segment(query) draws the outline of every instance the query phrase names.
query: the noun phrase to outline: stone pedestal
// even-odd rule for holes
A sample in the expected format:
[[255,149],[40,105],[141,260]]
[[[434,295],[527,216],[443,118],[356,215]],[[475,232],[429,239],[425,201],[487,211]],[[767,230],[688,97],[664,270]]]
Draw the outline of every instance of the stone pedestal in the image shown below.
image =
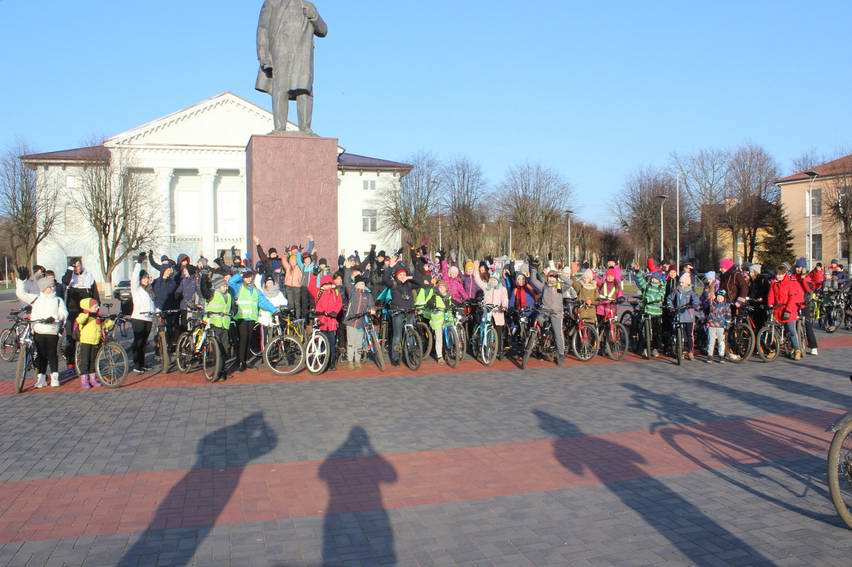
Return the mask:
[[247,240],[251,245],[252,258],[256,256],[252,238],[257,236],[265,248],[276,247],[283,257],[287,245],[294,244],[307,244],[306,236],[310,234],[316,239],[318,256],[327,258],[331,266],[335,265],[338,252],[338,139],[309,136],[269,136],[252,136],[247,147],[246,185],[247,209]]

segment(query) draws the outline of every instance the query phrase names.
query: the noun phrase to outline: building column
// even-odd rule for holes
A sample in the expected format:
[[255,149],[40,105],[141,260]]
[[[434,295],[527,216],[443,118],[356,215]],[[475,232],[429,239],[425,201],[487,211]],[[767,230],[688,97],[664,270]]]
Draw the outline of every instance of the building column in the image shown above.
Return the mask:
[[215,201],[215,186],[217,175],[217,169],[199,169],[199,176],[201,177],[199,212],[201,216],[201,252],[210,260],[216,257],[215,212],[216,212]]
[[240,201],[241,210],[240,217],[242,220],[242,229],[240,233],[243,235],[244,241],[241,246],[244,255],[248,252],[258,262],[252,236],[248,233],[247,198],[246,200],[247,190],[247,182],[245,169],[239,170],[238,182],[241,189],[243,198]]
[[174,168],[158,168],[155,170],[158,195],[161,202],[160,209],[164,211],[161,237],[164,239],[167,246],[171,246],[171,236],[173,233],[173,209],[172,184],[174,177]]

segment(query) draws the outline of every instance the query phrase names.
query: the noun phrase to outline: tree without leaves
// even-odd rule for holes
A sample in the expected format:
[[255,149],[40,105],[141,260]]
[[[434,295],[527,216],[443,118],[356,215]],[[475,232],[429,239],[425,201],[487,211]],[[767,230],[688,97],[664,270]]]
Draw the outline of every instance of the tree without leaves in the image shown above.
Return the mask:
[[482,198],[485,193],[487,185],[480,166],[466,158],[459,158],[441,167],[440,173],[441,179],[440,184],[443,190],[442,211],[447,213],[448,241],[453,243],[458,252],[459,258],[476,257],[483,247],[485,219],[482,208]]
[[16,266],[30,266],[34,262],[38,246],[54,232],[58,215],[58,188],[47,176],[40,180],[36,172],[21,161],[18,157],[30,153],[25,145],[21,145],[7,152],[0,163],[0,213],[5,218],[4,229]]
[[[613,206],[613,212],[620,226],[634,241],[645,257],[654,256],[659,252],[656,245],[660,237],[660,200],[657,195],[673,196],[676,190],[674,178],[668,172],[652,168],[646,168],[632,175],[628,180]],[[675,204],[673,198],[666,198],[664,205],[664,221],[667,234],[674,234],[675,218]],[[670,254],[674,251],[673,243],[675,239],[670,238],[663,255]]]
[[132,253],[155,243],[159,225],[159,218],[162,203],[156,198],[156,192],[144,175],[133,169],[133,161],[120,150],[111,152],[110,160],[84,166],[80,174],[80,189],[68,198],[87,224],[94,231],[98,244],[98,260],[106,282],[110,282],[113,270]]
[[388,188],[380,192],[377,203],[382,221],[381,229],[384,235],[390,237],[400,233],[407,239],[417,243],[423,242],[436,230],[431,221],[431,217],[437,205],[440,194],[441,185],[440,164],[431,153],[421,152],[407,160],[413,167],[412,171],[402,179],[399,190]]
[[535,255],[551,254],[557,247],[557,243],[564,238],[564,225],[561,221],[572,194],[571,186],[558,173],[539,164],[526,164],[512,167],[499,187],[498,198],[501,204],[502,212],[513,224],[513,247]]
[[837,226],[844,236],[847,244],[847,256],[849,256],[849,243],[852,242],[852,175],[840,175],[827,182],[827,186],[824,192],[824,200],[830,222]]
[[746,262],[752,262],[757,248],[757,236],[759,231],[767,227],[772,213],[772,205],[778,201],[780,194],[775,182],[779,175],[776,162],[763,148],[751,145],[745,145],[733,152],[729,163],[728,176],[729,198],[735,205],[728,208],[726,212],[726,225],[732,230],[734,247],[736,246],[737,236],[742,236],[743,248],[743,257]]

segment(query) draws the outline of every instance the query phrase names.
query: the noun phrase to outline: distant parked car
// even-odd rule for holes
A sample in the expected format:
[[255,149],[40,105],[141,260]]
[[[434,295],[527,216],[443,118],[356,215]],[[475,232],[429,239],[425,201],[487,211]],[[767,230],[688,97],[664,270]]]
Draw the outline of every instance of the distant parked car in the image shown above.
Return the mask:
[[130,280],[119,282],[117,286],[114,287],[113,292],[113,296],[123,302],[132,300],[132,296],[130,286]]

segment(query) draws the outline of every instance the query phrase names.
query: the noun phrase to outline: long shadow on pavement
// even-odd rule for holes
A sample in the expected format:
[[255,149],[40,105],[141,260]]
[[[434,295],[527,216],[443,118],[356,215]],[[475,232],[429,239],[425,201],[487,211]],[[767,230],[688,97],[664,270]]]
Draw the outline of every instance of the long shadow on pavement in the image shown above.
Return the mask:
[[[197,445],[197,460],[193,467],[169,492],[158,508],[149,526],[138,541],[129,549],[118,563],[119,567],[128,567],[140,564],[165,564],[166,557],[159,557],[163,552],[164,535],[169,529],[181,528],[182,518],[193,493],[204,492],[213,494],[198,503],[206,517],[205,526],[197,529],[193,546],[165,552],[169,554],[167,564],[171,567],[187,566],[191,563],[197,550],[207,536],[236,489],[246,465],[274,450],[278,442],[277,436],[266,422],[262,412],[255,412],[236,424],[219,429],[204,436]],[[221,473],[209,468],[206,461],[213,455],[233,450],[237,453],[228,455],[236,460],[236,465]]]
[[[745,492],[779,507],[815,520],[834,525],[840,525],[835,515],[820,513],[796,504],[795,500],[807,499],[811,492],[818,494],[821,500],[829,500],[822,477],[803,472],[821,464],[823,460],[813,454],[824,449],[824,440],[790,428],[772,419],[752,418],[747,421],[741,416],[722,414],[688,401],[675,394],[659,394],[634,384],[621,384],[633,393],[631,407],[657,415],[657,422],[652,425],[651,432],[659,434],[674,450],[702,469]],[[695,380],[691,383],[745,402],[760,409],[791,415],[813,412],[813,408],[703,380]],[[784,475],[792,482],[801,486],[800,491],[772,475],[777,472]],[[785,494],[782,498],[760,488],[767,485],[774,486]],[[734,471],[749,478],[746,482],[728,472]]]
[[329,455],[319,468],[319,478],[328,485],[329,499],[323,525],[323,567],[336,567],[344,564],[397,565],[393,530],[388,513],[384,507],[380,485],[395,483],[398,477],[397,472],[393,465],[378,453],[372,445],[367,431],[359,426],[354,426],[343,444]]
[[[779,389],[790,393],[809,397],[827,402],[836,404],[842,407],[852,408],[852,395],[848,395],[803,381],[799,381],[769,376],[758,376],[757,379],[763,382],[773,385]],[[849,371],[842,371],[799,363],[799,365],[821,372],[838,375],[844,378],[840,383],[852,393],[852,384],[845,379],[849,376]]]
[[[647,461],[638,453],[627,447],[600,438],[588,437],[582,451],[577,451],[576,438],[584,435],[583,431],[574,423],[540,410],[533,410],[539,421],[539,428],[556,438],[553,443],[555,459],[565,468],[575,474],[583,474],[587,469],[627,506],[634,510],[650,526],[666,539],[691,562],[697,565],[718,565],[720,560],[712,551],[694,543],[677,531],[681,526],[676,520],[684,520],[695,526],[701,526],[706,540],[716,542],[724,541],[726,546],[747,552],[751,557],[751,563],[772,563],[769,559],[710,518],[697,507],[666,486],[663,482],[647,475],[640,466]],[[612,481],[614,471],[629,478],[641,478],[644,490],[654,495],[653,500],[657,502],[666,502],[665,507],[649,505],[648,499],[639,496],[635,483]]]

